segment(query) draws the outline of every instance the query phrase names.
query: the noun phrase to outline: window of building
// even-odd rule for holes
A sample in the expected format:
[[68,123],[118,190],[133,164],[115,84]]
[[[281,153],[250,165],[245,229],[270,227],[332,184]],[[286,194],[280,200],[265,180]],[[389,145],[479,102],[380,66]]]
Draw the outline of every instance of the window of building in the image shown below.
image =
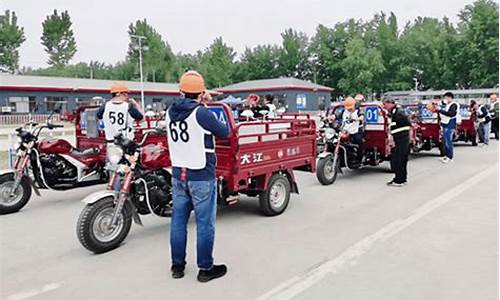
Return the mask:
[[29,113],[30,111],[30,97],[9,97],[7,102],[10,112],[21,113]]
[[46,111],[48,112],[65,113],[67,110],[67,98],[65,97],[58,97],[50,96],[45,98],[46,106]]
[[306,109],[307,105],[307,99],[306,94],[297,94],[296,99],[296,107],[298,110],[305,109]]
[[29,111],[33,113],[36,113],[38,110],[38,105],[36,101],[36,97],[34,96],[30,96],[28,97],[29,103]]
[[76,101],[76,108],[78,108],[84,106],[98,106],[105,102],[104,98],[96,96],[97,97],[87,98],[77,98]]
[[318,99],[318,109],[321,111],[325,110],[326,106],[326,97],[324,96],[319,96]]

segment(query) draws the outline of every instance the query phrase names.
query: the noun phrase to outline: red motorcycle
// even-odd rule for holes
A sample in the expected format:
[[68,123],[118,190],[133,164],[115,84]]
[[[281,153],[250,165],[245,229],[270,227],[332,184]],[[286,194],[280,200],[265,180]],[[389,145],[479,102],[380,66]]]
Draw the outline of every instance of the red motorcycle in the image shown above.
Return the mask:
[[40,195],[39,189],[65,190],[105,182],[107,177],[104,167],[104,160],[100,157],[98,148],[90,148],[83,150],[75,148],[67,140],[52,138],[39,139],[40,132],[44,129],[52,130],[64,126],[57,124],[51,124],[51,115],[45,124],[41,125],[32,121],[16,129],[18,140],[16,147],[16,158],[13,169],[0,175],[0,214],[5,214],[17,212],[27,204],[31,196],[33,189],[37,195]]
[[[156,129],[145,134],[141,143],[136,143],[120,135],[115,138],[115,147],[108,148],[108,158],[111,164],[118,166],[108,180],[107,190],[93,193],[86,197],[83,201],[86,205],[81,213],[77,223],[77,235],[80,242],[87,249],[95,253],[102,253],[118,247],[128,234],[133,220],[137,224],[142,225],[139,215],[153,214],[162,217],[169,217],[171,213],[172,198],[171,193],[171,175],[166,169],[170,164],[166,142],[166,132]],[[160,143],[143,146],[151,132],[163,136],[166,145]]]

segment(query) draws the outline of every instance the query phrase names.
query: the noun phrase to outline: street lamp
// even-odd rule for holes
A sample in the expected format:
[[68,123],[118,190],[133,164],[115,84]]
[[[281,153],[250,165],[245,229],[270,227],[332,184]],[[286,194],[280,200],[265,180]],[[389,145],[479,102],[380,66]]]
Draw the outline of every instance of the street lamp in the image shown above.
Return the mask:
[[423,71],[417,68],[415,69],[416,73],[415,77],[413,78],[415,83],[415,100],[418,100],[418,94],[417,96],[418,90],[419,77],[421,77],[423,73]]
[[132,39],[133,38],[134,38],[138,40],[138,46],[133,46],[134,51],[135,50],[139,50],[139,61],[140,73],[141,93],[141,103],[143,108],[145,107],[144,98],[144,89],[143,72],[142,53],[143,49],[147,51],[148,47],[146,46],[142,47],[142,40],[147,38],[144,36],[134,35],[130,35]]

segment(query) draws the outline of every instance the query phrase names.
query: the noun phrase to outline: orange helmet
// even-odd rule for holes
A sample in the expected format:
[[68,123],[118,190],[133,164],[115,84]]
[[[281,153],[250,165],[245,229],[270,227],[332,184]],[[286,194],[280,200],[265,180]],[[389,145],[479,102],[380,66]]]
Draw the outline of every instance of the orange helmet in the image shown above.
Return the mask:
[[434,102],[430,101],[426,104],[426,108],[430,111],[433,112],[436,110],[434,106]]
[[112,94],[117,93],[129,93],[130,91],[128,87],[124,84],[121,82],[116,82],[111,86],[110,91]]
[[179,86],[180,91],[185,93],[196,94],[201,93],[206,90],[204,80],[201,74],[200,74],[196,71],[188,71],[182,75],[180,79]]
[[355,100],[359,102],[364,100],[364,96],[362,94],[358,94],[355,96]]
[[258,95],[254,94],[249,94],[246,99],[248,104],[252,107],[257,106],[258,102],[259,102],[260,98]]
[[351,97],[347,97],[344,101],[344,103],[343,103],[345,108],[347,109],[351,109],[355,108],[356,102],[356,100],[355,99]]

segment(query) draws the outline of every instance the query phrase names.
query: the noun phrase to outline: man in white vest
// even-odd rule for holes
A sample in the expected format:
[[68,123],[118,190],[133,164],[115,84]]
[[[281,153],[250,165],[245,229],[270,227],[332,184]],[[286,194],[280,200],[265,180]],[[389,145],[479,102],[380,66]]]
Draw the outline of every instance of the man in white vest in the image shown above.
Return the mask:
[[170,239],[172,265],[171,269],[173,278],[180,278],[184,277],[187,235],[187,225],[191,211],[195,212],[197,236],[197,263],[199,270],[197,279],[201,282],[205,282],[224,276],[227,271],[226,265],[214,265],[213,252],[217,203],[216,159],[215,152],[215,137],[229,137],[229,130],[227,126],[219,121],[202,103],[207,102],[210,96],[206,90],[203,77],[197,71],[187,71],[180,79],[179,88],[184,97],[175,101],[168,109],[165,116],[168,135],[168,144],[172,166],[172,182],[173,210],[171,222]]
[[124,83],[117,82],[112,85],[110,90],[113,98],[104,103],[99,109],[97,113],[97,118],[103,121],[106,141],[109,143],[113,143],[115,136],[121,133],[130,139],[134,139],[134,133],[133,122],[142,120],[143,116],[143,112],[138,103],[133,99],[128,96],[130,92],[128,88]]
[[453,133],[457,126],[457,117],[460,112],[460,108],[458,103],[454,101],[454,95],[450,92],[446,92],[443,96],[444,99],[443,104],[444,107],[438,110],[440,117],[440,121],[443,131],[443,140],[445,148],[445,155],[442,159],[442,162],[445,163],[453,162],[454,155],[453,142]]
[[[126,85],[120,82],[115,82],[110,89],[112,99],[104,103],[99,109],[97,113],[97,118],[103,121],[106,141],[106,153],[111,153],[110,149],[113,147],[118,147],[113,143],[115,137],[120,134],[132,140],[134,139],[134,131],[133,122],[142,120],[144,114],[138,103],[133,99],[129,97],[130,91]],[[114,171],[117,166],[108,163],[106,167],[110,171]],[[105,158],[108,162],[108,157]]]

